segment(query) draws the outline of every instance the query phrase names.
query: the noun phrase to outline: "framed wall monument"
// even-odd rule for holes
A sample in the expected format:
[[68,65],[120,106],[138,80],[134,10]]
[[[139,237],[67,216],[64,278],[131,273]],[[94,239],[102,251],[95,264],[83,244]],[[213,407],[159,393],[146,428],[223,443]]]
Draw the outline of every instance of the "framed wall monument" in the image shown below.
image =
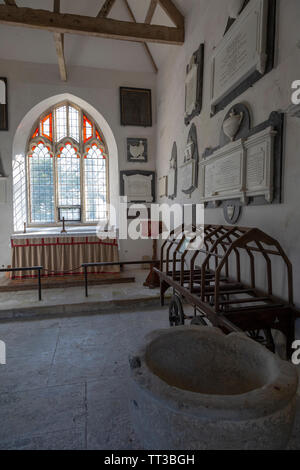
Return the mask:
[[127,138],[127,161],[130,162],[147,162],[148,158],[148,143],[147,139],[143,138]]
[[215,148],[210,148],[205,151],[199,165],[200,182],[199,187],[201,196],[200,201],[207,207],[223,207],[226,220],[236,221],[241,211],[241,207],[249,204],[260,205],[276,203],[281,203],[283,136],[283,126],[284,114],[276,112],[272,112],[268,119],[252,129],[249,110],[243,103],[238,103],[231,108],[225,116],[221,130],[220,145]]
[[272,69],[274,65],[275,31],[276,25],[276,0],[247,0],[243,3],[241,0],[239,3],[244,6],[235,20],[231,23],[219,45],[216,48],[213,53],[211,65],[211,111],[212,115],[218,113]]
[[8,105],[7,86],[7,79],[5,78],[0,77],[0,131],[4,131],[8,130]]
[[190,196],[196,189],[198,185],[198,166],[199,158],[197,136],[197,132],[196,127],[193,123],[189,132],[186,148],[184,155],[184,162],[181,167],[181,175],[182,189],[181,189],[183,193]]
[[121,125],[126,126],[131,126],[152,127],[152,108],[151,89],[146,89],[120,87],[120,103],[121,121]]
[[185,124],[189,125],[193,118],[201,113],[202,105],[203,81],[204,57],[204,44],[201,44],[198,50],[193,54],[189,64],[188,64],[186,72],[187,73],[185,83]]
[[149,171],[129,170],[131,171],[120,171],[120,196],[126,196],[128,203],[155,203],[155,196],[156,192],[155,187],[155,172]]
[[174,200],[177,196],[177,145],[175,141],[173,144],[171,157],[170,162],[168,177],[168,198],[172,200]]
[[160,198],[167,197],[168,193],[168,176],[164,176],[160,178],[159,177],[158,184],[158,195]]

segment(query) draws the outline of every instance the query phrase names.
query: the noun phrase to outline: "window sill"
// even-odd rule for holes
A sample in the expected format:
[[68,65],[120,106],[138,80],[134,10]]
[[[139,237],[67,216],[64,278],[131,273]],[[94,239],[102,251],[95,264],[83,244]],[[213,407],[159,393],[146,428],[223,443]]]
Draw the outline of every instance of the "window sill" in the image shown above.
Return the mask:
[[56,237],[76,237],[97,236],[100,238],[118,239],[118,230],[113,229],[109,231],[103,231],[97,234],[97,226],[66,226],[66,232],[62,232],[62,226],[57,226],[55,227],[29,227],[26,229],[26,233],[21,232],[13,233],[10,239],[22,239]]
[[30,238],[48,236],[91,236],[96,235],[96,226],[66,226],[66,232],[62,233],[62,227],[60,226],[55,227],[27,227],[26,233],[16,233],[12,235],[12,238]]

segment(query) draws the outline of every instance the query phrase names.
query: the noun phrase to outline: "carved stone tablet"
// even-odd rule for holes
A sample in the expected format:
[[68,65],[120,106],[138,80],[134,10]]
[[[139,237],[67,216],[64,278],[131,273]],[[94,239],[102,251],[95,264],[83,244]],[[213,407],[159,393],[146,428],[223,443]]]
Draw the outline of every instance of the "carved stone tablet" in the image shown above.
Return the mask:
[[273,67],[274,45],[274,29],[276,2],[275,0],[251,0],[242,11],[227,32],[219,45],[215,50],[213,54],[211,66],[212,73],[211,78],[211,103],[212,113],[214,114],[222,109],[235,98],[253,84]]
[[120,182],[121,196],[127,196],[128,203],[133,202],[148,202],[150,203],[155,202],[155,173],[148,171],[121,171],[120,174]]
[[199,48],[193,55],[187,68],[187,72],[185,84],[185,124],[189,125],[191,121],[195,116],[200,114],[202,107],[203,78],[204,58],[204,44],[201,44]]
[[198,166],[199,158],[197,138],[197,133],[196,126],[192,123],[189,134],[186,148],[184,158],[184,162],[181,168],[181,174],[180,178],[182,182],[182,192],[189,195],[194,192],[198,185]]
[[208,158],[200,162],[201,172],[204,179],[204,188],[202,202],[215,201],[219,201],[236,198],[240,199],[241,203],[246,203],[249,197],[259,196],[263,196],[267,202],[272,202],[273,196],[273,180],[274,140],[276,133],[271,126],[249,137],[248,139],[242,139],[231,143],[217,150]]
[[177,195],[177,147],[176,142],[174,142],[172,150],[172,154],[170,162],[170,165],[168,177],[168,198],[171,199],[175,199]]
[[166,176],[162,176],[164,177],[159,178],[158,185],[158,195],[161,199],[162,198],[167,196],[168,188],[168,177]]

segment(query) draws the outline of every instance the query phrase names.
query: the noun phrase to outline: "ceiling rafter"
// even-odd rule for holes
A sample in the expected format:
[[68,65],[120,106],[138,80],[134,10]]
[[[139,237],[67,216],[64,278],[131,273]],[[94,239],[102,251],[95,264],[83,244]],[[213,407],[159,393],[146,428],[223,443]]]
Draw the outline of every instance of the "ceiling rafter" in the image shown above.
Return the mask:
[[[67,74],[65,58],[64,53],[64,34],[58,32],[54,32],[54,39],[56,50],[57,55],[60,74],[61,80],[63,81],[67,81]],[[60,12],[60,0],[54,0],[53,5],[53,12],[59,14]]]
[[76,34],[130,41],[143,41],[166,44],[181,45],[184,43],[184,28],[179,28],[156,25],[149,25],[142,23],[137,23],[104,18],[96,18],[85,16],[63,13],[56,13],[49,11],[20,7],[16,8],[11,6],[0,5],[0,24],[4,24],[46,30],[54,32]]
[[[128,1],[129,0],[123,0],[133,22],[120,21],[106,18],[115,4],[115,0],[105,0],[96,18],[65,13],[64,15],[60,11],[60,0],[53,0],[53,12],[28,8],[18,7],[15,0],[4,0],[5,5],[0,5],[0,23],[5,24],[47,30],[53,32],[58,60],[60,75],[63,81],[67,81],[67,73],[64,52],[64,33],[86,35],[107,38],[140,42],[142,44],[155,72],[159,72],[157,66],[147,43],[147,41],[156,43],[173,44],[180,45],[184,43],[184,18],[177,8],[171,0],[150,0],[144,23],[138,23]],[[152,20],[158,5],[159,4],[175,25],[177,27],[170,27],[155,25],[151,25]]]
[[172,1],[173,0],[158,0],[158,2],[162,8],[172,21],[178,28],[184,28],[184,17]]
[[9,6],[12,6],[17,7],[16,1],[14,0],[4,0],[5,4]]
[[[156,74],[158,72],[158,68],[150,50],[148,44],[144,41],[140,42],[143,46],[147,56],[148,56],[151,62],[153,68]],[[136,19],[134,14],[128,2],[128,0],[123,0],[125,4],[129,14],[132,20],[136,23]]]
[[108,16],[115,2],[115,0],[105,0],[105,1],[99,12],[97,16],[98,18],[100,17],[104,18]]
[[145,20],[145,24],[151,24],[151,22],[152,20],[157,6],[158,0],[151,0],[150,3],[146,16]]

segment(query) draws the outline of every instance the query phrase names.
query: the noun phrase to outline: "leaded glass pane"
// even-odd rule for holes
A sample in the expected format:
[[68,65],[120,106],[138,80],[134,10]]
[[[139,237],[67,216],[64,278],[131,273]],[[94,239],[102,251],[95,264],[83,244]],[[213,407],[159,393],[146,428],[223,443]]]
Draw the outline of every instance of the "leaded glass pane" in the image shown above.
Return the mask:
[[59,206],[80,206],[80,161],[75,150],[71,144],[66,144],[62,150],[60,156],[57,160],[58,186],[58,200]]
[[[28,158],[28,173],[30,212],[32,223],[54,223],[63,217],[70,221],[81,221],[82,207],[85,207],[85,222],[94,222],[107,219],[107,197],[106,160],[102,153],[102,138],[93,121],[79,109],[69,103],[65,103],[54,108],[40,118],[38,126],[32,136],[33,140],[39,135],[53,142],[48,149],[42,141],[37,147],[34,140],[29,143],[32,155]],[[79,149],[89,141],[94,142],[84,160],[84,164],[81,166]],[[81,186],[81,170],[84,179],[83,192]],[[51,159],[52,151],[56,156]],[[92,141],[93,137],[100,142]]]
[[93,135],[93,127],[91,122],[84,114],[83,119],[83,134],[84,142],[87,142]]
[[52,113],[51,113],[42,120],[41,121],[41,135],[45,137],[50,140],[52,140]]
[[34,223],[46,223],[54,222],[54,195],[53,172],[53,158],[50,157],[49,151],[43,143],[41,143],[35,148],[31,157],[29,157],[30,194],[31,206],[31,221]]
[[107,199],[106,176],[106,161],[97,145],[92,145],[88,152],[84,161],[85,190],[86,212],[86,219],[88,222],[92,222],[100,220],[105,220],[107,217]]
[[76,142],[79,142],[79,111],[76,109],[70,106],[69,107],[69,137],[73,138]]
[[81,208],[79,207],[70,207],[64,208],[66,207],[60,207],[59,210],[59,220],[63,222],[63,218],[66,221],[81,221]]
[[67,137],[67,108],[66,106],[62,106],[58,108],[56,108],[55,113],[56,133],[56,137],[57,141],[59,141],[64,138]]

